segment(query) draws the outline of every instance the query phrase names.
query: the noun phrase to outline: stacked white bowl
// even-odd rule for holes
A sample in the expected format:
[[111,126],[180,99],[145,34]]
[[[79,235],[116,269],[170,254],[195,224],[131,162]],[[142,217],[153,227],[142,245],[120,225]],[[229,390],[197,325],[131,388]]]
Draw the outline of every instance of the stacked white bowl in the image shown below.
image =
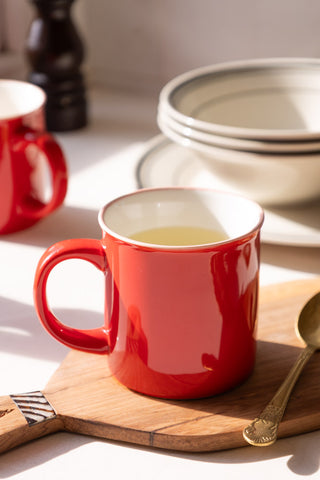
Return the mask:
[[265,205],[287,205],[309,201],[320,197],[320,61],[315,59],[276,58],[226,63],[196,69],[178,76],[165,85],[160,94],[158,109],[158,124],[162,132],[170,139],[186,148],[193,150],[210,171],[227,185],[230,190],[247,196]]

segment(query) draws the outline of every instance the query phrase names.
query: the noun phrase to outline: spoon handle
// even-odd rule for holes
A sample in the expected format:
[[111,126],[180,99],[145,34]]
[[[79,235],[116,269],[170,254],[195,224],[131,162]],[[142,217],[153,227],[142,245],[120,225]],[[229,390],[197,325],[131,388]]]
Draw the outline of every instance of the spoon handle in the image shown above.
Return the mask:
[[296,382],[304,367],[316,349],[315,347],[308,345],[300,354],[288,375],[272,399],[258,417],[243,430],[243,438],[250,444],[256,446],[267,446],[272,444],[276,441],[278,428],[285,410],[292,390]]

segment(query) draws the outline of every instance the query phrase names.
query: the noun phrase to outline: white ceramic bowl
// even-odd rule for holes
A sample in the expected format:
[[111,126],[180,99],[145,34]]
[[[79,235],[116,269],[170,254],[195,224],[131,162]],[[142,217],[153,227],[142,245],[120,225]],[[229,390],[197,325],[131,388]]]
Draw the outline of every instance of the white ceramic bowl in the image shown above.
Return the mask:
[[264,205],[281,206],[310,201],[320,197],[320,152],[293,154],[282,154],[240,151],[217,147],[193,140],[177,133],[165,124],[160,123],[160,128],[165,135],[174,142],[187,148],[197,153],[200,161],[204,162],[207,170],[227,185],[229,190],[243,195]]
[[159,104],[161,110],[181,124],[201,131],[223,136],[241,139],[279,141],[299,141],[320,140],[320,60],[314,59],[276,58],[233,62],[204,67],[183,74],[168,82],[160,93]]
[[320,151],[320,140],[300,141],[267,141],[241,138],[237,138],[219,135],[212,133],[196,129],[191,126],[182,124],[177,121],[160,108],[159,107],[157,119],[161,130],[163,124],[178,134],[187,138],[214,146],[224,148],[254,152],[271,153],[287,153],[316,152]]

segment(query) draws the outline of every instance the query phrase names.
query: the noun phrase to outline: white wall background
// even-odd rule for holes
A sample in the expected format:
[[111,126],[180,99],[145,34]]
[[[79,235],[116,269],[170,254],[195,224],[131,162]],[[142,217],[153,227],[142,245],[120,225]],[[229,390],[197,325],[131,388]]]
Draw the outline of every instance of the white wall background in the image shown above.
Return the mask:
[[93,79],[106,84],[112,84],[135,89],[157,89],[172,76],[198,66],[229,60],[260,57],[289,56],[320,57],[320,0],[83,0],[82,13],[85,19],[85,32],[88,51],[88,65]]
[[[87,50],[85,72],[89,83],[140,91],[156,92],[168,80],[177,74],[199,66],[229,60],[247,58],[284,56],[320,57],[320,0],[75,0],[73,8],[73,17],[83,38]],[[36,9],[29,0],[0,0],[7,2],[7,21],[10,25],[7,30],[13,50],[21,52],[31,19]]]

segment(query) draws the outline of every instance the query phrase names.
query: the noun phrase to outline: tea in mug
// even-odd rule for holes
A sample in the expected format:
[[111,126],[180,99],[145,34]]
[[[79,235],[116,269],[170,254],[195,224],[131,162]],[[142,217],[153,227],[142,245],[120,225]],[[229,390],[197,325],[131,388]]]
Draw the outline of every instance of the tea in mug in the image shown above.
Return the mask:
[[160,227],[147,229],[129,236],[133,240],[157,245],[174,246],[185,246],[209,244],[226,240],[227,236],[222,232],[215,230],[206,228],[189,226],[168,226],[164,227]]

